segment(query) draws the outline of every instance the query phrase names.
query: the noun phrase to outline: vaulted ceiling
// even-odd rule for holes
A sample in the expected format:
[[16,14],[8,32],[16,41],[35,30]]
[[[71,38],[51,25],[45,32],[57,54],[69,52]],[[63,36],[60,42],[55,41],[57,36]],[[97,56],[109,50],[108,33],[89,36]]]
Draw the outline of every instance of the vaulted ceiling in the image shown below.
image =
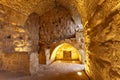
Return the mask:
[[[51,10],[58,5],[61,5],[70,10],[70,11],[73,15],[77,12],[79,12],[81,15],[83,19],[84,22],[85,20],[84,18],[88,17],[87,16],[87,10],[89,6],[89,9],[92,9],[88,12],[92,12],[93,8],[94,7],[98,4],[95,4],[99,1],[97,0],[0,0],[0,4],[4,5],[22,14],[27,16],[33,12],[35,12],[39,14],[40,15],[42,15],[46,12],[50,10]],[[100,2],[105,0],[99,0]]]
[[54,1],[56,0],[0,0],[0,4],[2,4],[11,8],[19,12],[20,12],[25,15],[28,15],[33,12],[38,12],[39,14],[43,13],[48,10],[54,7]]
[[[38,42],[40,42],[43,44],[47,43],[47,45],[53,42],[55,42],[61,40],[66,39],[69,35],[66,34],[66,32],[71,34],[75,33],[77,23],[80,14],[82,22],[82,23],[84,27],[84,35],[85,49],[86,59],[85,64],[86,64],[85,68],[87,73],[92,79],[93,80],[119,80],[120,74],[120,64],[119,66],[120,60],[120,9],[120,0],[0,0],[0,23],[1,21],[0,27],[3,28],[0,33],[2,42],[0,42],[0,45],[3,45],[3,51],[8,51],[5,49],[11,50],[15,48],[16,48],[16,51],[26,50],[29,51],[32,49],[34,50],[38,50]],[[40,40],[34,36],[39,36],[39,35],[36,35],[39,31],[37,32],[34,28],[36,27],[30,27],[37,24],[37,20],[36,22],[35,20],[40,17],[41,20],[40,23]],[[22,32],[23,27],[27,28],[27,34],[25,33],[21,35],[21,30]],[[61,7],[66,9],[62,10],[58,8],[55,10],[57,6],[63,6]],[[14,39],[20,43],[14,43],[11,41],[15,41],[12,39]],[[34,16],[36,17],[29,16],[33,13],[37,14]],[[16,32],[18,33],[18,36],[14,37],[15,34],[13,33]],[[68,20],[71,25],[65,25],[69,22],[65,21],[66,20]],[[74,27],[73,22],[75,22],[76,24]],[[63,16],[65,15],[64,19],[62,18],[61,17]],[[60,27],[64,24],[65,23],[64,27]],[[23,41],[24,40],[27,42],[23,43]],[[64,12],[66,13],[63,13],[63,10],[66,10]],[[26,46],[28,46],[28,49],[26,49]],[[22,46],[18,44],[23,44]],[[35,31],[37,33],[35,34],[34,34]],[[56,17],[55,15],[51,14],[56,14]],[[60,18],[59,16],[60,14],[61,16]],[[57,34],[57,36],[55,35],[53,34]],[[30,40],[32,40],[32,44]],[[28,24],[25,26],[23,25]],[[52,30],[48,29],[51,28]],[[10,46],[7,45],[10,44]],[[68,17],[65,16],[67,15]],[[20,26],[20,31],[19,29]],[[65,29],[68,28],[70,29]]]
[[22,14],[27,16],[34,12],[35,12],[40,15],[43,15],[44,13],[49,11],[50,10],[51,10],[58,5],[61,5],[70,10],[71,13],[74,17],[74,13],[75,14],[79,13],[81,15],[83,24],[85,24],[86,21],[95,13],[97,5],[98,6],[106,4],[105,9],[108,10],[107,7],[107,6],[111,6],[111,8],[113,8],[119,6],[119,4],[120,0],[112,1],[114,0],[0,0],[0,4],[1,4],[10,8]]

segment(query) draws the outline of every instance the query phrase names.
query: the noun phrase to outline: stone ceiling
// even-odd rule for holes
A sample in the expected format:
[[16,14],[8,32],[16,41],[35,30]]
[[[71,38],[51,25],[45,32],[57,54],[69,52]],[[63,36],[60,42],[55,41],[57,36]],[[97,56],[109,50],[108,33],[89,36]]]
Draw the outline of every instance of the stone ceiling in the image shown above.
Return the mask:
[[[38,13],[36,14],[43,15],[46,11],[47,13],[50,9],[51,10],[58,5],[61,5],[70,10],[71,13],[74,17],[74,13],[76,16],[76,14],[80,14],[81,15],[83,24],[85,24],[90,17],[94,14],[97,6],[102,4],[107,1],[107,2],[111,2],[110,3],[114,1],[111,0],[0,0],[0,4],[4,5],[20,13],[22,13],[22,14],[27,16],[34,12]],[[114,2],[118,2],[117,5],[119,2],[119,0],[118,0]],[[114,7],[116,5],[115,3]],[[107,6],[106,7],[107,9]]]
[[84,0],[0,0],[0,4],[7,6],[10,8],[14,9],[12,10],[16,10],[16,11],[21,13],[25,15],[28,15],[33,12],[36,12],[41,15],[48,11],[52,9],[58,4],[62,5],[67,8],[72,9],[72,11],[76,9],[75,7],[78,3],[78,5],[83,7],[84,5]]
[[[0,4],[2,4],[11,8],[14,10],[16,10],[16,11],[28,16],[30,13],[35,12],[39,14],[40,15],[41,15],[48,11],[53,9],[55,6],[59,4],[62,5],[67,8],[70,9],[72,14],[74,14],[78,9],[81,14],[83,18],[87,17],[86,13],[85,9],[86,11],[86,5],[89,5],[88,7],[89,7],[92,9],[90,6],[92,5],[91,4],[97,4],[95,2],[96,2],[99,0],[0,0]],[[89,2],[90,4],[86,4],[85,2]],[[104,1],[105,0],[100,0],[100,1]],[[93,2],[95,3],[93,3],[91,3]]]
[[44,13],[44,12],[49,10],[53,8],[54,6],[54,1],[56,0],[0,0],[0,4],[2,4],[11,8],[25,15],[28,15],[33,12],[36,12],[40,14]]

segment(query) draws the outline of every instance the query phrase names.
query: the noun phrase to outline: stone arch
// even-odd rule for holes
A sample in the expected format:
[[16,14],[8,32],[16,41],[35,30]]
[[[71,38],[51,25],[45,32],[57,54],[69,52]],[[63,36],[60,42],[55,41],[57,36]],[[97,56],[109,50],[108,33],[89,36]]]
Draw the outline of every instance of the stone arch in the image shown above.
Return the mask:
[[[56,60],[58,60],[54,58],[58,57],[56,55],[56,53],[60,52],[56,50],[60,50],[60,47],[62,51],[63,50],[62,52],[64,52],[63,48],[64,49],[66,49],[64,50],[69,52],[70,50],[71,54],[71,60],[79,60],[81,64],[83,61],[82,62],[83,58],[82,55],[79,50],[75,45],[70,43],[71,42],[60,42],[56,44],[52,47],[51,46],[50,58],[50,62],[52,62]],[[63,55],[61,54],[59,54],[60,56],[58,59],[61,59],[62,61]],[[65,47],[68,46],[67,48]],[[64,59],[63,58],[63,60],[64,60]],[[66,58],[66,60],[67,60],[67,59]]]
[[[75,44],[80,44],[78,45],[76,46],[80,46],[75,48],[79,49],[80,47],[80,51],[79,52],[83,54],[84,54],[84,45],[81,44],[81,42],[79,42],[79,40],[83,39],[84,41],[83,36],[83,27],[81,23],[81,18],[79,12],[78,13],[77,8],[73,8],[75,9],[71,11],[69,8],[70,7],[63,6],[65,5],[58,4],[56,7],[44,14],[40,16],[40,26],[39,30],[40,30],[39,34],[40,40],[39,42],[47,47],[50,47],[48,48],[47,49],[51,48],[50,49],[50,56],[51,54],[53,50],[53,48],[52,48],[55,43],[58,43],[56,44],[63,42],[61,41],[68,40],[69,40],[73,38],[74,39],[78,39],[78,41],[77,40],[72,40],[76,42]],[[82,39],[81,36],[80,35],[76,35],[77,31],[79,34],[79,31],[81,35],[82,33]],[[42,46],[40,47],[44,49],[42,50],[44,51],[45,48],[43,47]],[[50,58],[50,57],[49,55],[49,60]],[[84,61],[81,62],[84,63]],[[43,53],[44,53],[46,52],[42,52]],[[64,41],[66,42],[68,41]],[[75,13],[72,13],[73,12]],[[71,42],[70,43],[71,45]]]

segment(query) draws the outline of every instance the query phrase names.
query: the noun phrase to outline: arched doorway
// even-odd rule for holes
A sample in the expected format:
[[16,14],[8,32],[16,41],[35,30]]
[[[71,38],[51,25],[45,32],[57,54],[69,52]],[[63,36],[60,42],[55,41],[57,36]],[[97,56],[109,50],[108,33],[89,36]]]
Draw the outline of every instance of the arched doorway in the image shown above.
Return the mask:
[[82,62],[82,58],[79,51],[74,47],[70,44],[68,43],[63,43],[59,45],[54,49],[54,50],[51,55],[51,59],[50,57],[51,62],[56,61],[60,60],[58,61],[72,62],[70,61],[74,62],[77,62],[81,63]]

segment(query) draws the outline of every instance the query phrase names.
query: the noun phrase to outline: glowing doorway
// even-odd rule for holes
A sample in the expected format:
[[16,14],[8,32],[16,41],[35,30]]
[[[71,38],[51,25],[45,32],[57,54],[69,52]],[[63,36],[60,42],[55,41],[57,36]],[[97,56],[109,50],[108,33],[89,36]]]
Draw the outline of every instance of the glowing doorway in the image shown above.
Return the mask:
[[67,43],[62,43],[64,44],[61,44],[55,48],[51,56],[51,62],[59,60],[64,61],[80,61],[81,63],[82,58],[81,60],[81,56],[78,50],[71,45]]

